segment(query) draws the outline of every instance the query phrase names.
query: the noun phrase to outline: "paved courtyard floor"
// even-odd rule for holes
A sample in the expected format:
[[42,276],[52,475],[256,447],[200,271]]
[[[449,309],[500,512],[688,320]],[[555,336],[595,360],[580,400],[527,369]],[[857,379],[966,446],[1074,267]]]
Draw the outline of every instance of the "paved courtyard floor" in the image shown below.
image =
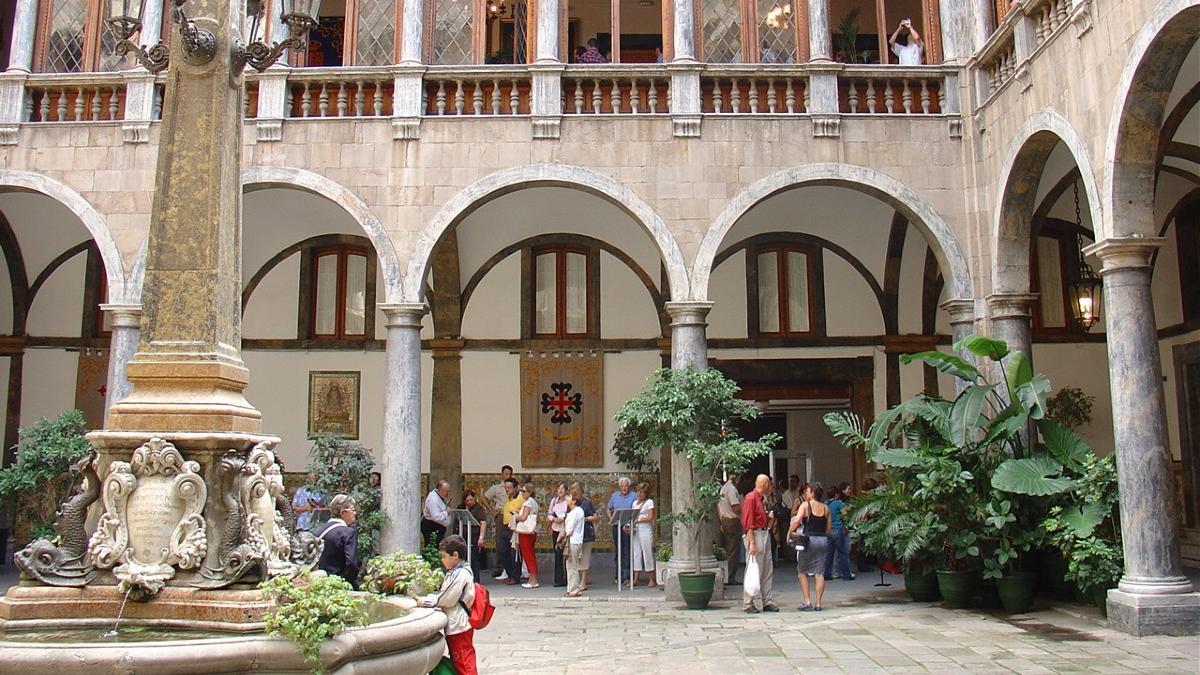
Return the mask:
[[903,577],[889,575],[890,587],[877,588],[878,572],[861,574],[855,582],[830,581],[821,612],[798,612],[801,594],[792,565],[776,572],[776,598],[782,612],[747,615],[741,611],[740,587],[729,587],[727,599],[702,612],[681,610],[682,603],[667,602],[661,590],[640,588],[616,594],[612,584],[612,568],[597,570],[605,581],[579,599],[561,598],[563,589],[545,584],[535,591],[489,583],[498,612],[489,628],[475,634],[481,672],[551,674],[673,673],[679,675],[763,673],[1023,673],[1089,672],[1110,673],[1200,673],[1200,638],[1153,637],[1137,639],[1107,628],[1094,607],[1069,603],[1039,606],[1030,614],[1013,616],[982,610],[946,610],[940,604],[912,603],[903,590]]

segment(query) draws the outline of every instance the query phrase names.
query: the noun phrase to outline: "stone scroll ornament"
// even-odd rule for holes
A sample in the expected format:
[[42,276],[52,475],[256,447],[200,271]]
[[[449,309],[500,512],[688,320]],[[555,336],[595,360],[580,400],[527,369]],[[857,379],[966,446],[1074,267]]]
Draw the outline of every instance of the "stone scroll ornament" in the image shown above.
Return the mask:
[[121,589],[136,591],[143,599],[157,594],[178,569],[195,569],[201,565],[207,553],[207,542],[203,512],[207,496],[207,489],[197,462],[185,460],[177,448],[169,442],[159,438],[153,438],[133,452],[130,462],[113,461],[102,485],[103,514],[88,546],[88,554],[94,566],[104,569],[112,568]]
[[95,578],[98,572],[86,554],[88,541],[86,529],[87,509],[98,499],[100,492],[100,482],[95,469],[96,452],[92,451],[72,467],[72,471],[81,478],[82,482],[73,485],[72,494],[60,507],[57,513],[54,528],[58,536],[56,542],[42,538],[34,541],[14,556],[14,562],[24,575],[51,586],[81,587],[87,584]]

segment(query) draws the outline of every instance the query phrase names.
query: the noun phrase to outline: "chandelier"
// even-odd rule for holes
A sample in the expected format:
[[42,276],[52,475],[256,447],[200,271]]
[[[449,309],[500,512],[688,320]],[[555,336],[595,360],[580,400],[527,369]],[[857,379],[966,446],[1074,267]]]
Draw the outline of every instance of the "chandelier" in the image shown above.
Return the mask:
[[790,27],[790,21],[792,14],[792,7],[790,3],[782,5],[776,2],[767,13],[765,20],[766,25],[777,30],[783,30]]
[[1101,278],[1086,261],[1082,248],[1084,244],[1082,230],[1078,183],[1073,183],[1074,195],[1076,234],[1078,244],[1079,266],[1075,277],[1067,285],[1070,296],[1072,317],[1076,325],[1084,332],[1088,332],[1100,319],[1103,299]]
[[487,0],[486,4],[487,18],[489,23],[501,18],[507,18],[511,16],[512,12],[512,7],[504,0]]

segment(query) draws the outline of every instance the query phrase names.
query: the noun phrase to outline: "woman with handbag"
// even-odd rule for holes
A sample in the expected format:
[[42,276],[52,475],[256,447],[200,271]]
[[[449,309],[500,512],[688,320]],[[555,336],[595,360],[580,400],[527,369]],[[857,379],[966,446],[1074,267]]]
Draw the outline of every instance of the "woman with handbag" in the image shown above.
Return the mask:
[[559,483],[555,495],[550,501],[547,507],[548,533],[553,546],[554,566],[554,587],[567,587],[567,575],[564,556],[567,551],[563,544],[561,535],[564,529],[565,519],[568,510],[567,501],[567,487],[565,483]]
[[540,586],[537,576],[538,570],[535,549],[535,545],[537,537],[537,521],[538,505],[534,497],[535,489],[532,482],[526,482],[521,491],[525,499],[518,514],[513,518],[516,524],[515,531],[517,533],[522,560],[528,570],[529,574],[527,583],[522,584],[522,588],[536,588]]
[[[813,482],[807,486],[804,495],[804,500],[790,524],[788,532],[788,542],[794,542],[797,552],[797,568],[803,599],[800,611],[820,611],[825,585],[824,568],[830,530],[829,510],[820,500],[822,493],[822,486],[820,482]],[[810,595],[809,576],[815,578],[815,593]]]

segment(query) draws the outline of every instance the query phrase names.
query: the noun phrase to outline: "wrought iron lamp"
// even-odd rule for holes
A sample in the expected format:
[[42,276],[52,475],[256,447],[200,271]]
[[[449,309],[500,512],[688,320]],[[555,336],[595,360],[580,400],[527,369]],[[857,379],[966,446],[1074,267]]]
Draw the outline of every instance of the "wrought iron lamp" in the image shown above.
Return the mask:
[[1078,187],[1077,182],[1074,186],[1074,196],[1076,219],[1076,232],[1079,254],[1079,267],[1075,277],[1067,285],[1071,305],[1072,317],[1076,325],[1087,333],[1100,319],[1103,300],[1101,278],[1086,261],[1083,251],[1084,243],[1083,239]]
[[[244,45],[236,39],[231,48],[232,63],[239,72],[247,64],[261,72],[277,62],[287,48],[302,48],[308,31],[317,24],[321,0],[281,0],[281,18],[288,27],[288,38],[269,46],[259,39],[264,11],[264,0],[246,0],[246,14],[251,20],[250,45]],[[119,55],[132,54],[139,63],[151,72],[160,72],[168,66],[168,47],[160,42],[149,48],[144,47],[131,39],[141,31],[146,0],[111,0],[109,16],[106,21],[118,39],[113,51]],[[186,62],[199,65],[212,61],[217,51],[216,38],[212,32],[197,25],[183,10],[188,0],[173,0],[172,20],[178,25]]]

